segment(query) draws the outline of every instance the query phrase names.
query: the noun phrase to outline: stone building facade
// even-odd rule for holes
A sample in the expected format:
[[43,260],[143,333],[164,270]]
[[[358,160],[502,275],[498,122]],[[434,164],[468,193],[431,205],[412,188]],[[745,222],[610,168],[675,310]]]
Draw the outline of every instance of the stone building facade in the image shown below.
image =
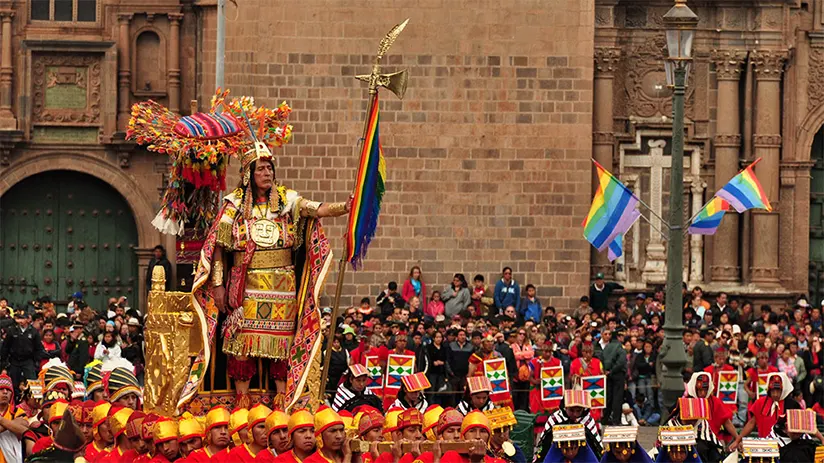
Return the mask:
[[[366,88],[353,75],[368,72],[379,40],[391,26],[408,17],[411,21],[384,61],[386,71],[409,69],[409,90],[402,102],[386,91],[382,93],[381,138],[387,163],[388,185],[378,233],[362,271],[346,273],[343,304],[377,294],[387,280],[403,281],[411,265],[420,265],[430,289],[440,289],[458,272],[484,275],[492,285],[506,264],[521,284],[535,283],[544,303],[569,308],[585,293],[592,272],[603,271],[633,290],[664,283],[665,239],[643,220],[626,236],[624,257],[612,264],[592,252],[580,231],[592,194],[591,156],[613,171],[655,211],[645,214],[657,229],[668,212],[671,99],[663,76],[664,40],[662,16],[673,2],[646,0],[514,0],[503,4],[486,0],[413,0],[409,2],[238,0],[226,6],[226,86],[236,95],[251,95],[268,106],[286,100],[293,106],[294,141],[278,153],[277,174],[286,185],[320,201],[343,201],[352,187],[367,98]],[[158,234],[150,224],[159,205],[169,160],[122,140],[131,103],[152,98],[186,114],[193,99],[204,109],[215,88],[216,0],[155,0],[136,2],[108,0],[0,0],[0,220],[0,295],[17,301],[47,293],[60,300],[79,289],[99,299],[122,293],[145,295],[145,270],[153,245],[165,244],[174,261],[181,243]],[[685,282],[767,300],[810,291],[820,300],[824,287],[819,276],[824,270],[824,138],[819,133],[824,117],[824,0],[689,2],[700,19],[688,92],[685,169],[685,218],[690,216],[728,179],[754,158],[763,158],[756,170],[776,212],[729,214],[715,238],[689,237],[685,251]],[[337,255],[342,251],[343,220],[324,221]],[[97,204],[95,198],[110,194],[123,203]],[[175,282],[188,276],[182,266]]]

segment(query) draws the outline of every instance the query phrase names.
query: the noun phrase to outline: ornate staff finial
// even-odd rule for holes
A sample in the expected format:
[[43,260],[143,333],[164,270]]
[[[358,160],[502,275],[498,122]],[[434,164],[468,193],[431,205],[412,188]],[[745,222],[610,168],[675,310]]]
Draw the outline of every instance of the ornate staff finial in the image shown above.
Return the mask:
[[370,74],[356,76],[357,79],[368,83],[370,93],[376,93],[379,87],[386,87],[402,100],[406,89],[408,79],[407,70],[402,70],[394,73],[386,74],[381,74],[381,60],[408,23],[410,19],[406,19],[405,21],[393,27],[381,41],[379,47],[377,55]]

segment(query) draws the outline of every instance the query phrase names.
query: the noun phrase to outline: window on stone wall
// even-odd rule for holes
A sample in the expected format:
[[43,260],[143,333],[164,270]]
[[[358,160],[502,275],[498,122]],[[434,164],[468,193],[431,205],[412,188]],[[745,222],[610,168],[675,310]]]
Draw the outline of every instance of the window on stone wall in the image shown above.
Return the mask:
[[31,0],[31,20],[36,21],[45,21],[66,22],[89,23],[97,21],[97,16],[98,0]]

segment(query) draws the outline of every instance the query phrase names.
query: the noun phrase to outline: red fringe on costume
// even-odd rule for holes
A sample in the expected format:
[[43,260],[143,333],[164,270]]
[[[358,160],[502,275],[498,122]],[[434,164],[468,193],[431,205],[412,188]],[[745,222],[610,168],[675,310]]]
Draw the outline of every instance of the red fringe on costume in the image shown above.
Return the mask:
[[287,380],[288,366],[285,360],[278,359],[276,360],[270,360],[270,375],[276,380]]
[[248,358],[242,361],[233,356],[229,356],[227,368],[229,377],[237,381],[249,381],[257,372],[257,358]]

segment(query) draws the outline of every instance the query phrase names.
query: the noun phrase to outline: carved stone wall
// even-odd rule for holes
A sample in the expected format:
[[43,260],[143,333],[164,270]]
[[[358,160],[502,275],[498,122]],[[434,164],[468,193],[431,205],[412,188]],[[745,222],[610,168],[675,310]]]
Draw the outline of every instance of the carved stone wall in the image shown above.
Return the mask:
[[32,75],[33,87],[33,119],[35,124],[66,125],[76,125],[80,126],[99,125],[101,121],[100,101],[101,97],[101,63],[102,55],[89,54],[85,55],[73,55],[36,53],[33,57]]

